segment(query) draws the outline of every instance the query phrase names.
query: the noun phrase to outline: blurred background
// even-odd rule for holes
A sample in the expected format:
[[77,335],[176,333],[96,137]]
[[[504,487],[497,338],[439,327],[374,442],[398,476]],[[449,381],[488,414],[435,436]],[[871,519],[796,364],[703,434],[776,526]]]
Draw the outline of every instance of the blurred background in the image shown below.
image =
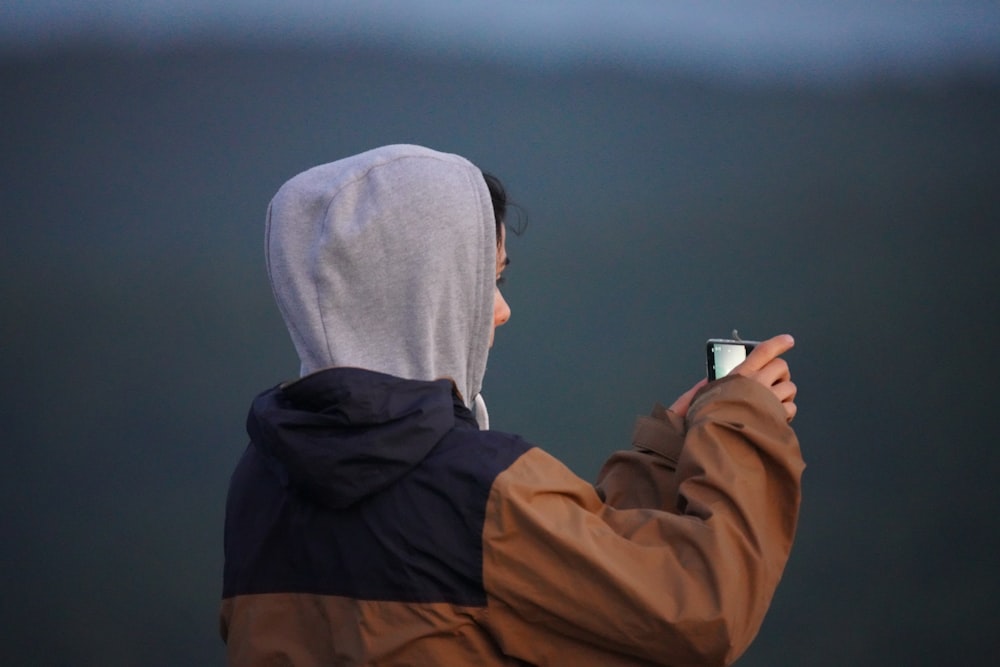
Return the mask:
[[747,339],[791,331],[798,345],[788,358],[800,389],[797,427],[808,464],[798,540],[773,608],[740,666],[953,665],[989,663],[1000,618],[998,435],[986,418],[997,413],[1000,228],[1000,6],[995,2],[621,2],[291,2],[14,0],[0,9],[0,306],[1,411],[7,454],[0,476],[3,524],[0,662],[23,665],[210,665],[224,662],[216,615],[221,586],[223,512],[229,473],[246,445],[243,418],[254,394],[297,373],[295,353],[271,297],[263,262],[263,222],[269,198],[284,181],[305,168],[386,143],[412,142],[463,155],[502,178],[527,217],[526,232],[508,242],[510,323],[499,331],[484,389],[495,428],[521,433],[591,480],[609,452],[628,445],[632,420],[658,400],[669,403],[704,374],[704,340],[737,330]]

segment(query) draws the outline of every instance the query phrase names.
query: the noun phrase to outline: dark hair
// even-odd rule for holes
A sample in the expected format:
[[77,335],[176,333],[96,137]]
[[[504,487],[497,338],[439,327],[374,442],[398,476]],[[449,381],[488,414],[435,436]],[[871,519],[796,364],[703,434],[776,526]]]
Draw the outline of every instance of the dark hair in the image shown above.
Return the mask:
[[518,235],[522,232],[527,223],[525,212],[515,203],[509,202],[506,190],[500,180],[495,176],[486,172],[482,172],[490,194],[495,218],[497,246],[499,247],[501,238],[501,228],[507,221],[508,208],[514,212],[517,224],[512,226],[508,224],[508,231]]
[[499,247],[501,239],[501,228],[505,220],[507,211],[507,196],[505,188],[499,179],[495,176],[487,172],[483,172],[483,176],[488,188],[491,197],[495,220],[497,245]]

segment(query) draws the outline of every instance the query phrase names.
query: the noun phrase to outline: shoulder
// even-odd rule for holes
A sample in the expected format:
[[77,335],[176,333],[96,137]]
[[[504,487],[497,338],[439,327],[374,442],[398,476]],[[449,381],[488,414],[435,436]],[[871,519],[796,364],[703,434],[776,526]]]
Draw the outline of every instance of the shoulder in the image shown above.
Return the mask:
[[518,435],[496,431],[484,431],[471,428],[456,428],[446,435],[429,454],[420,467],[424,473],[466,484],[473,483],[485,491],[492,486],[495,479],[513,466],[530,452],[541,451]]

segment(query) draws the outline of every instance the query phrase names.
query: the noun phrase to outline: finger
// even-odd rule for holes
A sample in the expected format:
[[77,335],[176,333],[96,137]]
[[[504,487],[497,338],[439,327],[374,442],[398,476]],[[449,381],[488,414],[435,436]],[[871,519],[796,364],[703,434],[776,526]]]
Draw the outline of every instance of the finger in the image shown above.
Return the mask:
[[778,358],[772,360],[761,369],[749,376],[768,387],[770,387],[781,382],[789,381],[791,377],[788,364],[784,359]]
[[791,349],[795,344],[792,336],[788,334],[782,334],[763,341],[750,352],[745,360],[734,370],[741,371],[748,371],[743,373],[745,375],[761,369],[769,362]]
[[787,421],[790,422],[793,420],[797,413],[797,405],[793,402],[787,402],[783,404],[785,411]]
[[784,403],[789,402],[794,402],[797,395],[797,387],[792,381],[783,381],[771,387],[771,390],[778,400]]

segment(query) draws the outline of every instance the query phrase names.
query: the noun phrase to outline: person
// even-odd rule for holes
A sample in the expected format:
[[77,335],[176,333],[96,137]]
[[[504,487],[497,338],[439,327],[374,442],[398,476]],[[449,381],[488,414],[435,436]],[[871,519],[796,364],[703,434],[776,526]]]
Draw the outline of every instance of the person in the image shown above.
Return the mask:
[[480,392],[495,329],[511,317],[498,285],[506,266],[506,195],[501,184],[462,157],[417,146],[390,145],[309,169],[282,185],[269,206],[266,233],[267,268],[273,291],[301,361],[300,375],[255,397],[246,422],[251,441],[232,475],[226,509],[221,630],[231,665],[719,665],[733,663],[757,633],[785,566],[797,524],[803,459],[792,427],[796,390],[782,355],[794,342],[784,334],[761,343],[731,376],[709,383],[703,379],[671,405],[638,420],[631,447],[611,454],[594,484],[584,481],[543,449],[513,434],[492,431]]

